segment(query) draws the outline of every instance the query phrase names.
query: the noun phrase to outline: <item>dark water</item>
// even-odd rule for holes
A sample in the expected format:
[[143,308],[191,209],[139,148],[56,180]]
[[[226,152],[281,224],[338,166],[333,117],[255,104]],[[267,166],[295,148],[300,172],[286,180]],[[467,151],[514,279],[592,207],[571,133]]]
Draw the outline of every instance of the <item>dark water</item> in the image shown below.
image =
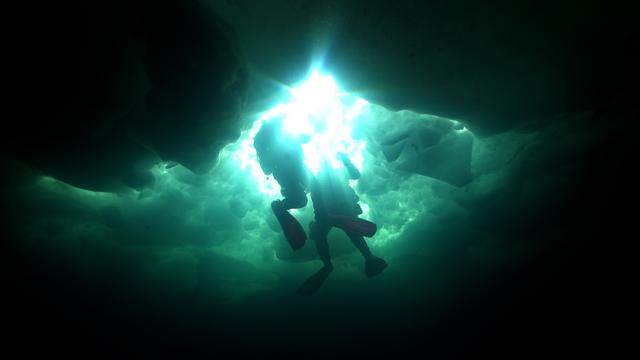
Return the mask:
[[[473,25],[490,34],[491,25],[474,25],[473,14],[495,14],[473,7],[456,17],[455,10],[441,4],[433,8],[468,39],[443,59],[421,60],[417,49],[407,57],[449,73],[450,83],[461,81],[457,91],[433,86],[433,98],[410,75],[392,84],[386,80],[407,75],[392,64],[398,60],[375,51],[388,45],[336,43],[331,62],[337,81],[371,102],[354,125],[354,137],[366,142],[359,183],[354,187],[366,209],[365,216],[378,224],[378,233],[367,241],[373,252],[389,263],[383,274],[367,279],[363,260],[344,234],[335,230],[328,236],[335,268],[313,297],[295,293],[302,282],[321,267],[312,241],[295,253],[288,247],[268,204],[279,194],[264,188],[267,179],[245,163],[253,120],[280,100],[281,83],[292,85],[309,69],[305,35],[250,23],[264,13],[264,25],[272,24],[282,4],[264,5],[231,1],[156,5],[149,3],[49,7],[53,18],[31,19],[52,31],[34,30],[25,41],[34,83],[42,87],[28,98],[28,116],[16,123],[3,144],[3,310],[4,346],[25,355],[42,352],[90,356],[187,355],[232,356],[250,353],[262,358],[283,354],[306,358],[325,353],[376,356],[496,354],[519,357],[524,354],[569,354],[617,351],[627,338],[614,322],[626,317],[627,294],[635,199],[633,122],[638,112],[630,90],[638,76],[624,41],[637,29],[623,24],[596,36],[590,24],[573,31],[556,18],[575,8],[562,3],[547,33],[528,23],[518,26],[512,43],[499,36],[497,48],[475,46]],[[523,61],[529,71],[503,70],[513,78],[497,84],[486,66],[460,60],[464,50],[503,65],[520,49],[518,38],[556,60]],[[341,33],[322,22],[338,2],[303,3],[290,5],[310,18],[281,18],[293,25]],[[404,33],[444,47],[458,37],[435,26],[429,36],[416,34],[412,24],[390,25],[381,17],[380,27],[391,26],[394,43],[403,48]],[[344,34],[345,39],[367,41],[367,23],[386,11],[377,3],[363,8],[362,26]],[[579,61],[543,39],[556,35],[568,41],[577,58],[599,47],[611,55]],[[380,59],[379,77],[370,77],[373,66],[355,63],[344,49],[371,49],[370,59]],[[505,9],[516,18],[535,7],[529,3]],[[306,227],[313,217],[310,206],[295,214]],[[448,120],[422,115],[431,113],[456,119],[467,127],[462,131]],[[225,18],[226,22],[200,9],[210,6]],[[613,19],[621,13],[613,5],[605,13]],[[515,25],[495,22],[496,33]],[[300,50],[285,58],[279,47]],[[591,6],[584,5],[585,16],[595,16]],[[520,58],[538,59],[526,50]],[[355,11],[355,1],[341,11]],[[528,85],[520,94],[518,82]]]

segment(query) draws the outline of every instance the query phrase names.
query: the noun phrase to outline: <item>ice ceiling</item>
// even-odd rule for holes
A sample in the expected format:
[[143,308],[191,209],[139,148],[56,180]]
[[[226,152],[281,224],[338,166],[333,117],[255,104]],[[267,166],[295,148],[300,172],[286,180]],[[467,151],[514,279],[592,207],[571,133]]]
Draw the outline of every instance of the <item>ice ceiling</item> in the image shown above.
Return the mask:
[[[299,84],[287,89],[283,99],[270,109],[259,115],[251,128],[245,132],[237,143],[228,147],[222,156],[235,158],[240,165],[239,169],[248,174],[262,194],[271,199],[280,197],[278,183],[271,177],[264,174],[259,165],[253,145],[253,139],[264,123],[279,118],[283,119],[284,130],[295,136],[306,135],[309,140],[302,145],[307,166],[314,175],[318,171],[321,158],[329,159],[337,167],[336,153],[345,152],[363,174],[365,186],[359,186],[357,181],[351,181],[351,186],[357,189],[360,196],[365,218],[394,219],[386,224],[373,242],[383,244],[398,237],[404,226],[424,211],[425,200],[432,187],[426,184],[435,182],[427,177],[412,177],[410,173],[430,175],[452,183],[462,183],[469,175],[473,135],[457,121],[433,116],[421,115],[406,111],[395,113],[341,90],[333,76],[313,71],[307,79]],[[306,209],[292,211],[310,222],[312,214],[309,205]],[[401,183],[408,185],[403,194],[399,192]],[[438,167],[449,168],[439,172]],[[393,167],[392,162],[402,164]],[[429,173],[429,169],[436,169],[434,173]]]
[[[43,178],[40,185],[49,191],[74,200],[97,214],[93,228],[98,235],[103,230],[129,245],[152,246],[166,246],[168,252],[187,247],[204,248],[257,265],[271,263],[275,259],[298,262],[317,260],[315,248],[309,244],[295,253],[288,247],[268,204],[274,199],[281,197],[277,182],[259,168],[252,140],[262,124],[279,117],[283,118],[286,132],[309,135],[309,141],[303,145],[307,165],[312,172],[317,170],[320,157],[335,158],[336,152],[346,152],[362,173],[361,179],[351,184],[359,195],[364,217],[379,224],[379,232],[368,241],[372,248],[383,255],[402,239],[403,231],[412,223],[424,224],[442,213],[462,213],[459,206],[453,203],[451,193],[470,180],[473,137],[458,121],[406,111],[393,112],[340,90],[339,82],[329,75],[313,71],[308,79],[286,90],[281,100],[255,117],[255,121],[236,142],[226,146],[220,155],[217,167],[208,175],[196,175],[181,166],[157,165],[152,170],[156,180],[152,188],[123,194],[98,193],[74,188],[51,178]],[[334,257],[355,253],[353,247],[339,231],[332,231],[329,236]],[[312,220],[313,212],[310,203],[306,208],[293,211],[304,227]]]

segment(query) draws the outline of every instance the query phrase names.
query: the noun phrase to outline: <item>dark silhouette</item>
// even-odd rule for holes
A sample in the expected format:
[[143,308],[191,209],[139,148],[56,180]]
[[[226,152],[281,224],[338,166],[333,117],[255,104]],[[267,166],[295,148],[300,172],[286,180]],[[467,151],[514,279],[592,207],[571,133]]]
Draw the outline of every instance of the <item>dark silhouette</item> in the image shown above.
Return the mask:
[[311,196],[314,208],[315,219],[310,225],[310,238],[315,241],[317,250],[324,266],[317,272],[306,280],[298,290],[300,294],[309,295],[315,293],[333,270],[327,238],[328,234],[332,227],[337,227],[343,230],[363,256],[365,260],[365,272],[368,277],[372,277],[380,273],[387,267],[387,263],[382,259],[373,255],[365,241],[364,236],[371,237],[376,233],[376,224],[358,217],[363,211],[358,203],[359,198],[348,184],[348,179],[358,179],[361,174],[345,154],[340,153],[338,156],[343,166],[343,169],[334,169],[328,161],[324,161],[319,172],[311,184]]
[[276,200],[272,202],[271,207],[282,228],[286,239],[294,250],[298,250],[304,246],[307,237],[300,223],[286,210],[299,208],[303,208],[308,202],[306,192],[310,176],[308,170],[303,161],[304,157],[301,144],[309,140],[305,137],[292,135],[283,131],[282,119],[278,118],[268,122],[264,123],[254,139],[254,145],[261,168],[266,175],[272,174],[281,187],[282,200]]

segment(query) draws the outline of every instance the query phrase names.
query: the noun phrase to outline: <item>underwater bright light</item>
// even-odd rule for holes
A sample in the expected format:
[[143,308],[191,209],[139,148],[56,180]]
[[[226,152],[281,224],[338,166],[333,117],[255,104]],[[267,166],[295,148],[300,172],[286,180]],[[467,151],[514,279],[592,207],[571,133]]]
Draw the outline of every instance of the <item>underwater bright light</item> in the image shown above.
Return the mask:
[[263,123],[282,118],[284,131],[293,136],[305,136],[309,140],[301,145],[305,156],[304,161],[310,171],[315,175],[320,168],[321,159],[327,158],[335,168],[340,165],[336,155],[340,152],[347,154],[354,165],[362,172],[363,152],[366,142],[362,140],[357,140],[352,137],[352,129],[353,123],[357,116],[361,114],[364,107],[368,105],[367,101],[341,91],[334,78],[329,75],[325,75],[313,71],[307,80],[289,89],[286,100],[263,113],[243,137],[240,148],[236,154],[243,169],[250,168],[250,172],[258,182],[260,190],[266,194],[275,195],[279,194],[279,186],[274,180],[265,176],[259,165],[253,144],[253,140]]

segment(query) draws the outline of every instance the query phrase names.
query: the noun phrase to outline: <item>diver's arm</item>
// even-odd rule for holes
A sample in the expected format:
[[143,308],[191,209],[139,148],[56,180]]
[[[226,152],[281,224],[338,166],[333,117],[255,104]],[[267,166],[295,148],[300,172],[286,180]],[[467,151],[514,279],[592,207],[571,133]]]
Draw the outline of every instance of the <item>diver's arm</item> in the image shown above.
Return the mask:
[[349,178],[355,180],[360,178],[360,172],[350,160],[345,153],[338,153],[338,157],[342,162],[347,170],[349,174]]

